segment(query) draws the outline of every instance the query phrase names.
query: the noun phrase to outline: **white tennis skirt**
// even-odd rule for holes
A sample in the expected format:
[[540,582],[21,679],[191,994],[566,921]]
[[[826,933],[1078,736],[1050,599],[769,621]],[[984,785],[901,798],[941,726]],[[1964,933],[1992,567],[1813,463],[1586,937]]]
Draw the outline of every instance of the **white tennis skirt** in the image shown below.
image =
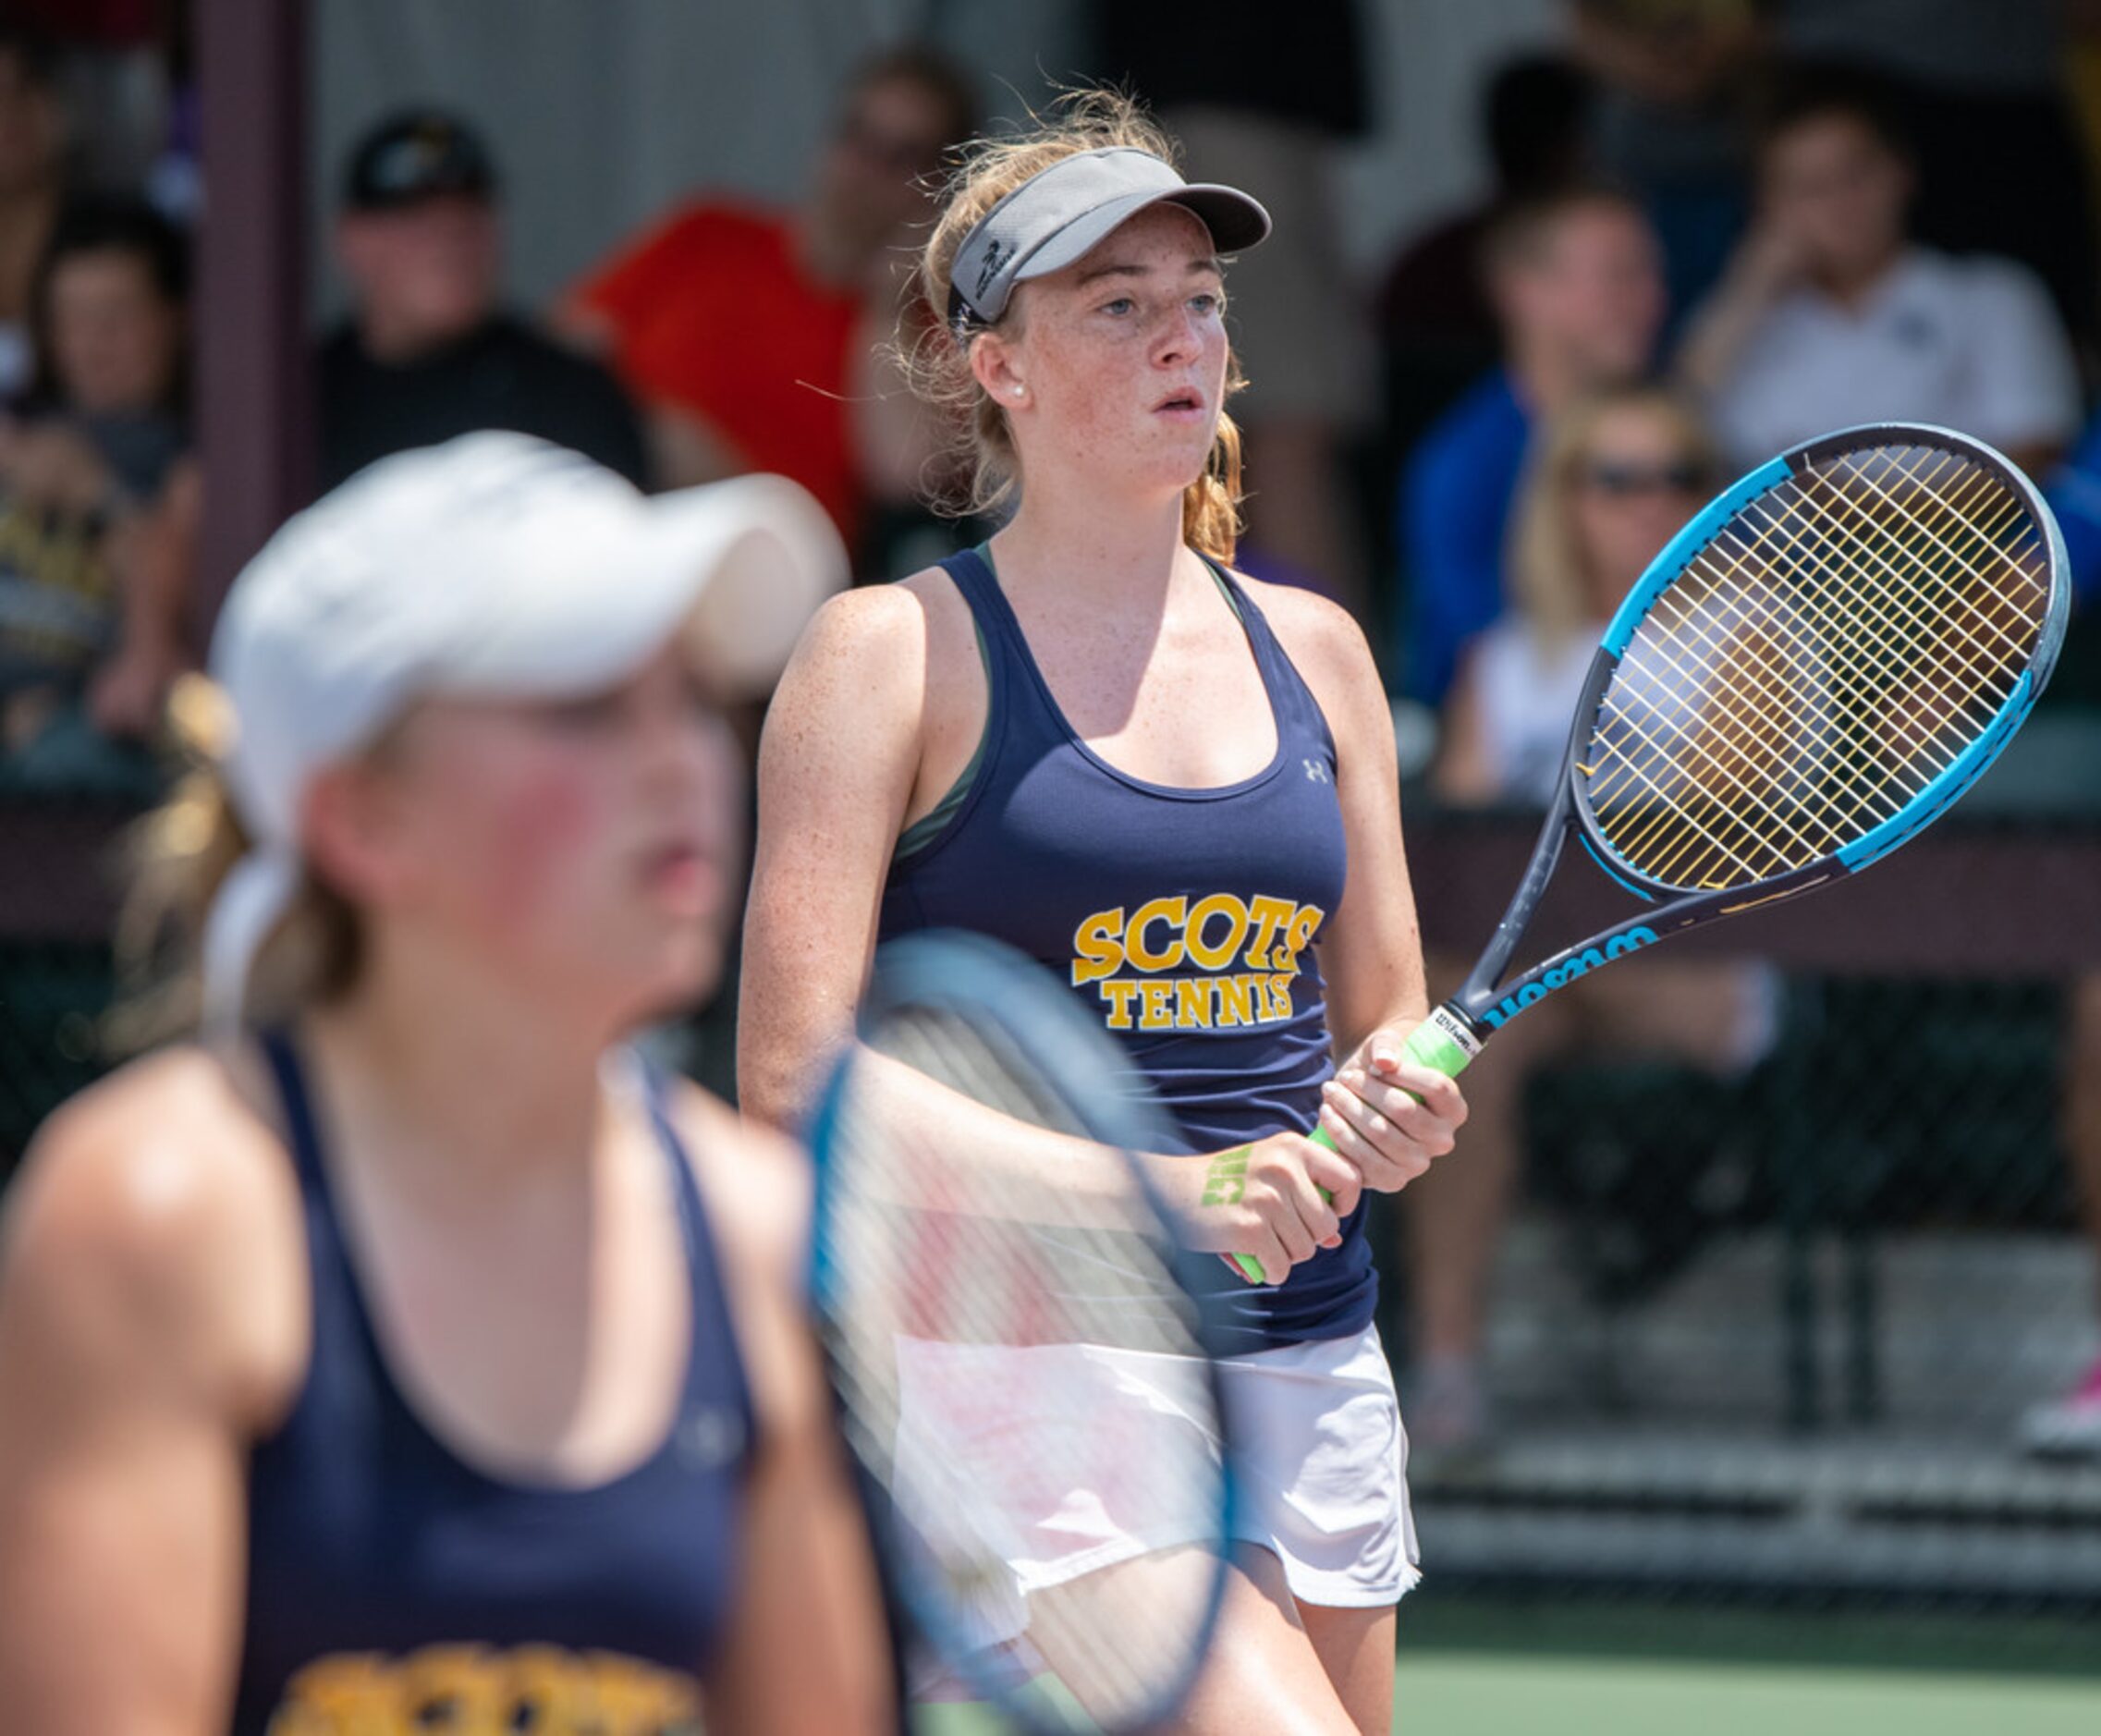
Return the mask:
[[[1091,1346],[991,1347],[900,1340],[899,1503],[939,1550],[951,1528],[996,1536],[1011,1579],[988,1593],[978,1617],[987,1641],[1018,1630],[1019,1599],[1112,1564],[1214,1535],[1216,1505],[1189,1468],[1221,1454],[1197,1364],[1185,1358]],[[1223,1361],[1220,1380],[1235,1447],[1235,1538],[1276,1553],[1296,1599],[1315,1606],[1363,1608],[1392,1604],[1418,1580],[1418,1548],[1405,1485],[1406,1443],[1389,1366],[1374,1326],[1348,1338],[1294,1345]],[[1105,1413],[1120,1419],[1111,1439],[1099,1427]]]
[[1292,1594],[1301,1604],[1363,1608],[1394,1603],[1420,1580],[1420,1553],[1405,1481],[1407,1442],[1389,1364],[1374,1326],[1349,1338],[1298,1344],[1227,1360],[1221,1365],[1221,1380],[1234,1437],[1240,1494],[1238,1536],[1278,1555]]

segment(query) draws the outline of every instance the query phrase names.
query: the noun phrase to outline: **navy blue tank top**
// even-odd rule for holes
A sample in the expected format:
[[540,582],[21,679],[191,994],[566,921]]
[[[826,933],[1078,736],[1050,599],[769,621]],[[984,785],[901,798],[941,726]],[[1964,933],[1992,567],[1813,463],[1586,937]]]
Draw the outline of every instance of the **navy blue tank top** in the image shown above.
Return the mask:
[[322,1160],[315,1119],[292,1047],[278,1038],[268,1043],[303,1201],[312,1301],[312,1346],[303,1388],[284,1424],[253,1450],[249,1472],[247,1602],[234,1733],[359,1731],[383,1736],[443,1729],[699,1735],[699,1676],[728,1622],[738,1576],[739,1517],[754,1421],[699,1192],[652,1081],[651,1111],[671,1171],[690,1280],[690,1351],[675,1425],[658,1451],[612,1482],[580,1489],[524,1486],[495,1479],[460,1461],[425,1427],[389,1375],[350,1260]]
[[[1093,753],[1061,714],[987,561],[974,550],[942,563],[974,614],[989,683],[985,730],[967,787],[929,835],[916,826],[901,842],[884,889],[881,937],[928,928],[959,928],[991,935],[1036,959],[1060,977],[1119,1042],[1174,1117],[1188,1152],[1217,1151],[1283,1131],[1310,1131],[1332,1065],[1322,976],[1311,945],[1342,896],[1347,862],[1333,740],[1321,711],[1250,596],[1222,569],[1213,568],[1243,626],[1274,714],[1277,748],[1270,764],[1241,783],[1198,790],[1161,787],[1130,776]],[[1318,1252],[1277,1287],[1250,1286],[1218,1260],[1191,1263],[1215,1294],[1228,1350],[1238,1353],[1357,1333],[1373,1318],[1376,1286],[1361,1207],[1344,1221],[1341,1246]]]

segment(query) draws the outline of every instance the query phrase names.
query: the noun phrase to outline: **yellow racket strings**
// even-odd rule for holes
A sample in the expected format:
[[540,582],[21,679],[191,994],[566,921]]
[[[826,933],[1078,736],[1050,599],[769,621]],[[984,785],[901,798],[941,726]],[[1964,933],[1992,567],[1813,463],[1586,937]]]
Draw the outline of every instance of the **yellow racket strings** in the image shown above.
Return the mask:
[[[1718,807],[1710,795],[1701,804],[1709,816],[1707,842],[1728,852],[1733,874],[1755,876],[1762,866],[1783,860],[1781,851],[1772,851],[1758,852],[1754,837],[1746,848],[1741,813],[1730,811],[1748,796],[1754,799],[1758,792],[1735,765],[1724,765],[1725,776],[1716,778],[1713,771],[1714,764],[1723,756],[1708,748],[1695,757],[1704,762],[1703,768],[1707,774],[1705,781],[1710,788],[1720,787],[1724,793],[1736,801],[1728,808]],[[1785,849],[1802,853],[1804,858],[1819,853],[1814,847],[1804,850],[1804,845],[1835,845],[1845,839],[1826,816],[1822,825],[1815,824],[1817,817],[1810,813],[1799,789],[1783,788],[1784,800],[1775,807],[1782,834],[1779,842]],[[1755,739],[1765,752],[1764,757],[1770,761],[1778,717],[1790,715],[1787,708],[1767,699],[1753,706]],[[1866,581],[1870,590],[1884,593],[1876,600],[1887,608],[1892,603],[1887,580],[1887,564],[1863,559],[1856,555],[1851,564],[1855,581]],[[1776,540],[1789,552],[1798,555],[1803,539],[1799,526],[1789,523],[1790,515],[1779,515],[1780,532],[1776,539],[1770,523],[1766,529],[1766,540]],[[1764,677],[1764,687],[1770,691],[1779,673],[1766,647],[1760,647],[1755,640],[1746,642],[1740,633],[1740,646],[1748,642],[1753,650],[1766,650],[1760,674]],[[1944,713],[1955,709],[1948,704],[1948,682],[1928,680],[1926,696]],[[1652,777],[1649,818],[1652,830],[1661,830],[1666,817],[1656,812]],[[1930,536],[1936,528],[1929,520],[1922,520],[1907,528],[1913,544],[1920,542],[1919,531],[1923,528]],[[1874,634],[1861,634],[1862,618],[1851,622],[1856,637],[1873,653],[1878,646]],[[1901,598],[1896,599],[1898,615],[1911,617],[1907,624],[1915,629],[1919,624],[1917,608],[1905,609]],[[1683,690],[1686,673],[1682,660],[1674,660],[1673,688]],[[1641,730],[1652,753],[1665,744],[1657,742],[1654,731]],[[1977,636],[1972,632],[1967,649],[1974,658]],[[1893,718],[1888,733],[1894,741],[1899,734]],[[1731,740],[1726,731],[1719,731],[1716,738],[1725,741]],[[1682,864],[1663,863],[1664,868],[1681,868]],[[1788,781],[1799,787],[1801,780],[1798,776]],[[1653,703],[1653,695],[1640,695]],[[1814,626],[1824,627],[1823,621],[1813,621]],[[1798,630],[1792,636],[1799,641],[1802,636]],[[1841,698],[1855,697],[1842,691]],[[1691,841],[1680,838],[1681,847]],[[1887,654],[1880,659],[1887,665]],[[1799,712],[1793,715],[1799,723]]]
[[1639,874],[1660,883],[1702,889],[1737,888],[1815,862],[1887,821],[1940,775],[1997,715],[2034,654],[2049,597],[2043,535],[2017,492],[1991,468],[1943,448],[1901,446],[1850,452],[1784,482],[1746,506],[1656,599],[1632,636],[1603,696],[1579,769],[1605,838]]
[[[1779,805],[1777,815],[1789,835],[1787,841],[1793,849],[1820,842],[1834,846],[1844,841],[1844,836],[1827,817],[1813,814],[1797,789],[1786,789],[1786,800]],[[1777,740],[1781,720],[1793,715],[1799,724],[1800,713],[1765,700],[1748,706],[1758,742],[1769,758]],[[1865,565],[1856,562],[1855,577],[1866,580],[1872,588],[1887,593],[1887,584],[1875,585],[1875,581],[1881,576],[1881,569],[1873,564]],[[1681,689],[1698,677],[1688,672],[1681,661],[1673,659],[1671,672],[1674,686]],[[1676,605],[1680,615],[1692,617],[1682,624],[1698,633],[1702,623],[1684,607],[1685,598],[1680,597]],[[1792,553],[1800,552],[1797,546],[1802,540],[1799,533],[1782,536],[1777,540]],[[1762,672],[1767,678],[1766,684],[1769,688],[1777,673],[1769,654]],[[1733,794],[1743,795],[1748,781],[1740,775],[1731,779]],[[1755,875],[1756,870],[1744,862],[1741,850],[1735,852],[1738,869]],[[1702,756],[1711,764],[1719,757],[1710,750]],[[1944,690],[1934,696],[1945,704],[1947,696]],[[1821,629],[1827,623],[1818,618],[1811,624]],[[1802,634],[1792,634],[1799,652]],[[1892,600],[1886,593],[1879,600],[1887,605]],[[1806,856],[1813,856],[1821,852],[1811,847]],[[1841,697],[1857,698],[1857,693],[1846,692]],[[1787,624],[1785,616],[1775,617],[1783,625]],[[1741,556],[1740,551],[1735,565],[1741,567]],[[1756,640],[1746,642],[1759,650]],[[1901,599],[1898,599],[1899,612],[1908,612],[1901,609]],[[1907,611],[1915,617],[1916,610]],[[1881,659],[1887,666],[1887,655]],[[1652,822],[1658,817],[1652,813]]]

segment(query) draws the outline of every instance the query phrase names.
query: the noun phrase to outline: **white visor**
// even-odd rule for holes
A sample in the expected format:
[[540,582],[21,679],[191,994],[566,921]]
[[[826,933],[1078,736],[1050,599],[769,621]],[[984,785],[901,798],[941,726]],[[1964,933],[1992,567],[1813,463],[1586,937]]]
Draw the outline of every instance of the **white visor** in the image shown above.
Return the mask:
[[758,697],[776,679],[811,613],[848,579],[847,555],[828,517],[806,491],[783,477],[758,475],[652,497],[582,456],[522,434],[488,431],[378,461],[286,523],[235,581],[214,632],[210,670],[229,702],[235,730],[224,767],[237,809],[258,846],[224,886],[206,929],[206,1018],[221,1029],[236,1021],[252,959],[299,883],[298,815],[311,776],[371,744],[417,698],[438,695],[538,700],[580,697],[617,684],[677,637],[725,697]]

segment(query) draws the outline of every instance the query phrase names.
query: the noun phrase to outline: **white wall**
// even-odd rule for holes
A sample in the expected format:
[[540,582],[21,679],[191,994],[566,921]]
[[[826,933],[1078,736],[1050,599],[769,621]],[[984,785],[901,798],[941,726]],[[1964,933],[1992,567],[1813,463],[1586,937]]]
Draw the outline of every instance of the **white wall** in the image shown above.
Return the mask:
[[[873,45],[917,30],[934,35],[985,75],[989,108],[1009,116],[1072,69],[1081,47],[1075,0],[314,0],[313,210],[332,212],[344,160],[354,140],[384,112],[408,102],[436,102],[459,111],[487,135],[506,178],[514,292],[526,306],[541,305],[615,242],[685,192],[710,186],[786,202],[801,188],[840,79]],[[1503,53],[1549,38],[1558,26],[1559,0],[1368,0],[1381,132],[1351,153],[1344,170],[1353,260],[1371,273],[1405,232],[1478,189],[1483,178],[1472,115],[1480,75]],[[315,228],[323,309],[337,305],[322,222]]]

